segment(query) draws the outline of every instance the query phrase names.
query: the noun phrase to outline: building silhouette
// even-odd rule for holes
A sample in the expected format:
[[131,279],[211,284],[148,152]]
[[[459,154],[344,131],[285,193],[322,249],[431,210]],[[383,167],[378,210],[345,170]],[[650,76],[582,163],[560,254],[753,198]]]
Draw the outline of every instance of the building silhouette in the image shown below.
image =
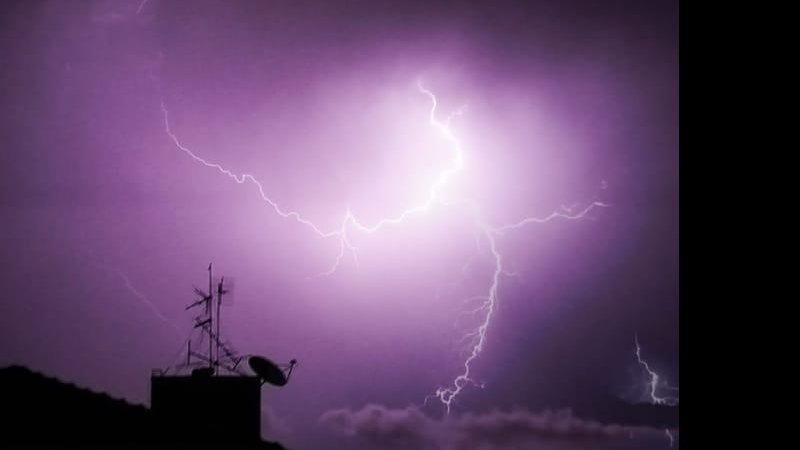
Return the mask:
[[[4,411],[0,424],[0,448],[73,448],[77,445],[101,448],[249,448],[265,450],[286,450],[280,444],[263,441],[260,435],[260,383],[258,377],[155,377],[151,388],[153,408],[137,405],[46,376],[21,366],[11,366],[0,369],[0,397]],[[217,408],[218,414],[209,414],[210,408]]]
[[151,376],[151,411],[154,424],[162,439],[177,442],[203,442],[246,443],[260,441],[261,410],[261,379],[253,376],[206,376],[190,375],[188,376]]

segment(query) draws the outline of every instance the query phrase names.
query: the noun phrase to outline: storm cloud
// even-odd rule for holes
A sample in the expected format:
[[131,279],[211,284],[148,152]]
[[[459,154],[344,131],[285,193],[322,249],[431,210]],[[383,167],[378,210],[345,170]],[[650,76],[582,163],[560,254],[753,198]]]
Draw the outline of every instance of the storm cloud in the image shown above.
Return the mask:
[[327,411],[320,418],[321,423],[338,434],[363,440],[383,448],[408,448],[446,450],[490,450],[531,448],[554,449],[587,448],[597,449],[616,448],[651,448],[669,444],[664,430],[649,427],[606,424],[577,417],[568,409],[533,412],[523,409],[505,411],[497,410],[481,414],[468,413],[436,419],[430,417],[413,405],[399,410],[375,404],[369,404],[357,410],[341,409]]

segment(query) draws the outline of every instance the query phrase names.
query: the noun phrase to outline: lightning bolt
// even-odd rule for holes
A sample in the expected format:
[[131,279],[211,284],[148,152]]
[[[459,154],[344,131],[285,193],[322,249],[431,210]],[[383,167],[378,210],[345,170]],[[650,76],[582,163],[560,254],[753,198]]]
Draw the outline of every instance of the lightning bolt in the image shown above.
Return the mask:
[[444,198],[443,190],[451,178],[463,169],[464,163],[462,144],[450,127],[451,120],[465,112],[464,107],[442,120],[437,117],[438,101],[436,95],[418,82],[417,89],[430,100],[428,123],[448,143],[452,157],[448,165],[431,184],[426,198],[419,203],[389,217],[383,218],[371,224],[363,223],[348,207],[337,229],[325,230],[296,211],[285,209],[265,193],[264,185],[250,173],[237,174],[217,163],[206,160],[182,144],[170,127],[169,114],[162,97],[161,105],[166,133],[177,148],[196,162],[214,170],[239,184],[253,184],[263,202],[279,216],[294,221],[310,230],[320,238],[338,239],[339,251],[331,267],[318,275],[327,276],[335,273],[349,252],[358,265],[357,248],[350,242],[350,233],[355,232],[374,234],[386,227],[400,224],[413,216],[427,212],[435,206],[463,206],[469,209],[481,239],[487,243],[493,267],[490,283],[484,295],[467,299],[482,301],[473,313],[480,315],[480,325],[465,337],[469,343],[469,354],[464,361],[462,370],[447,387],[438,387],[434,394],[425,398],[425,402],[432,398],[437,398],[449,413],[456,398],[468,385],[483,386],[472,378],[472,365],[484,349],[491,320],[496,310],[501,279],[514,274],[505,270],[503,258],[498,246],[498,239],[507,233],[534,224],[541,224],[557,219],[577,220],[587,216],[593,208],[610,206],[601,202],[593,202],[577,212],[565,207],[544,217],[525,217],[515,222],[497,226],[489,224],[482,216],[480,206],[469,200],[449,200]]
[[112,273],[121,279],[124,285],[125,289],[143,305],[149,309],[159,320],[170,327],[178,336],[182,333],[179,330],[161,311],[147,296],[134,286],[130,279],[123,270],[105,263],[95,256],[93,251],[89,250],[87,251],[79,251],[78,256],[84,258],[88,264],[95,267]]
[[677,406],[679,401],[678,397],[666,396],[659,396],[658,393],[660,389],[664,389],[676,391],[679,389],[669,385],[666,380],[662,380],[658,373],[653,370],[647,362],[641,355],[641,346],[638,339],[638,334],[635,334],[635,355],[638,363],[648,375],[649,379],[648,383],[650,400],[652,404],[656,405]]
[[667,428],[665,430],[665,434],[669,441],[669,446],[672,447],[674,446],[675,440],[674,436],[671,431]]
[[[478,387],[484,387],[471,377],[472,364],[484,350],[489,326],[496,309],[501,278],[516,275],[505,270],[502,255],[498,248],[498,238],[508,231],[518,229],[530,224],[542,224],[558,218],[573,220],[583,218],[595,207],[607,207],[607,204],[600,202],[593,202],[583,209],[576,213],[557,211],[545,217],[527,217],[514,223],[498,226],[492,226],[480,219],[478,224],[488,244],[494,266],[490,284],[486,295],[478,298],[483,302],[471,313],[483,312],[483,318],[475,331],[468,333],[466,337],[471,338],[471,347],[470,352],[463,364],[463,370],[452,382],[449,386],[437,388],[433,396],[443,404],[448,414],[455,399],[467,386],[472,385]],[[430,397],[425,398],[425,404]]]
[[180,334],[180,332],[176,326],[166,318],[149,298],[135,287],[132,284],[129,278],[122,271],[115,268],[108,267],[108,270],[110,270],[119,276],[123,281],[126,289],[134,296],[150,309],[157,318],[171,328],[176,334]]
[[[665,379],[663,381],[657,372],[655,372],[641,355],[641,346],[639,342],[637,333],[635,336],[635,355],[638,363],[648,375],[649,379],[648,384],[651,403],[655,405],[677,406],[679,402],[678,397],[666,396],[658,396],[659,388],[677,391],[677,387],[670,386]],[[673,447],[675,441],[674,437],[669,428],[665,428],[665,435],[669,441],[669,446]]]
[[142,0],[137,9],[136,14],[139,15],[142,11],[148,2],[150,0]]

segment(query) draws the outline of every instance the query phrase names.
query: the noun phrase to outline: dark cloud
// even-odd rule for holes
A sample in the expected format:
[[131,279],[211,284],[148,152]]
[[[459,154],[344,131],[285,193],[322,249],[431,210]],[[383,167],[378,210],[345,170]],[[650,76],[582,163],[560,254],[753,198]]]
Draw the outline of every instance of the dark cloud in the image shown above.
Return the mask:
[[568,409],[536,413],[522,409],[507,411],[496,410],[482,414],[466,414],[435,419],[428,416],[413,406],[402,409],[392,409],[381,405],[369,404],[359,410],[339,409],[325,412],[320,418],[321,423],[341,435],[357,438],[380,447],[453,450],[506,450],[526,448],[557,449],[587,448],[598,449],[628,449],[668,447],[669,443],[664,430],[650,427],[606,424],[577,417]]

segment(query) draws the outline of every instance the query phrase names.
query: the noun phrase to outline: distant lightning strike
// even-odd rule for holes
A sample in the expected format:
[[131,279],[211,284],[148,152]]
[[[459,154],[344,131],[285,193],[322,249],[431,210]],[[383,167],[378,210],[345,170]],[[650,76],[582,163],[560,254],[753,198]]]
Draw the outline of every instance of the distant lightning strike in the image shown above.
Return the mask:
[[[635,334],[635,355],[638,363],[648,375],[649,380],[647,384],[650,401],[653,405],[674,406],[678,406],[679,400],[677,397],[667,396],[658,396],[659,389],[666,389],[676,391],[679,389],[669,385],[666,380],[662,380],[658,373],[653,370],[647,361],[642,358],[641,351],[641,346],[638,339],[638,334]],[[669,428],[665,428],[664,432],[669,442],[669,446],[673,447],[675,442],[675,438]]]
[[136,298],[141,304],[145,306],[162,322],[170,327],[178,336],[181,332],[161,311],[147,296],[134,286],[130,279],[123,270],[105,263],[95,257],[92,251],[87,251],[78,253],[83,256],[89,264],[112,273],[119,277],[122,281],[126,290]]
[[666,389],[676,391],[679,389],[678,388],[671,386],[657,374],[641,356],[641,347],[638,339],[638,335],[635,335],[635,353],[638,364],[641,366],[648,375],[649,379],[648,384],[648,392],[652,404],[656,405],[677,406],[679,401],[678,397],[666,396],[659,396],[658,391],[661,389]]
[[358,265],[357,249],[350,241],[348,231],[356,231],[371,235],[385,227],[400,224],[412,216],[426,212],[436,205],[451,206],[455,205],[466,206],[473,212],[472,218],[483,239],[487,242],[494,267],[486,295],[471,299],[480,299],[483,303],[472,313],[482,313],[482,319],[476,330],[467,334],[471,347],[469,355],[463,363],[463,371],[446,387],[439,387],[431,397],[437,398],[449,412],[457,396],[469,385],[482,386],[471,377],[472,364],[483,351],[489,326],[496,307],[501,277],[512,275],[504,269],[502,256],[497,243],[497,238],[510,231],[522,228],[530,224],[540,224],[556,219],[581,219],[596,207],[605,207],[609,205],[596,201],[576,213],[566,209],[554,212],[544,217],[527,217],[513,223],[496,226],[489,225],[479,214],[480,209],[471,201],[447,201],[442,198],[442,191],[450,179],[464,167],[462,145],[450,127],[450,121],[465,112],[463,108],[450,115],[443,122],[437,118],[438,100],[433,93],[418,83],[418,90],[430,99],[431,105],[428,122],[450,145],[453,156],[450,163],[432,183],[425,200],[400,212],[394,216],[384,218],[370,225],[361,222],[348,207],[338,228],[331,230],[324,230],[298,212],[284,209],[274,200],[267,195],[261,182],[250,174],[237,174],[216,163],[204,159],[182,144],[170,127],[168,111],[162,98],[161,107],[166,132],[177,148],[199,163],[215,170],[240,184],[250,183],[255,186],[261,198],[275,213],[284,218],[291,219],[308,228],[321,238],[338,238],[339,250],[332,266],[319,275],[325,276],[334,274],[340,266],[348,251]]
[[674,436],[671,431],[667,428],[665,430],[665,434],[669,441],[669,446],[672,447],[674,446],[675,440]]
[[136,14],[138,15],[141,13],[148,2],[150,0],[142,0],[137,9]]
[[117,274],[123,281],[126,289],[151,310],[158,319],[167,325],[178,334],[180,334],[180,332],[176,326],[165,317],[146,295],[133,286],[129,278],[121,270],[107,266],[105,268]]

